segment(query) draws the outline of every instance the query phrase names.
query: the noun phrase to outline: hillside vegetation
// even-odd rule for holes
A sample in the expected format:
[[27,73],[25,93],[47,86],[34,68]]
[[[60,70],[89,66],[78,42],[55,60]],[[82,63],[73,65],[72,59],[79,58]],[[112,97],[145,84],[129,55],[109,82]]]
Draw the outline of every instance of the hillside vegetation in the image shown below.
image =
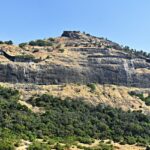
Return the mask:
[[2,141],[0,141],[0,146],[1,146],[12,147],[11,149],[16,146],[19,140],[22,139],[33,141],[38,138],[43,139],[47,139],[46,141],[57,137],[64,139],[68,137],[74,137],[74,140],[78,140],[84,142],[88,142],[90,138],[106,140],[107,139],[111,139],[115,141],[124,144],[126,143],[131,144],[139,143],[138,144],[146,145],[150,144],[150,117],[140,113],[141,112],[125,112],[120,109],[115,109],[110,107],[103,104],[99,104],[98,106],[89,105],[83,101],[74,100],[70,99],[61,100],[61,98],[55,97],[48,95],[37,96],[30,99],[28,102],[35,106],[41,107],[45,109],[45,113],[40,114],[36,114],[31,111],[25,106],[23,106],[18,103],[19,97],[19,92],[11,89],[0,87],[0,116],[1,120],[0,125],[0,136]]
[[123,46],[104,38],[95,36],[77,31],[64,31],[61,37],[34,40],[14,46],[12,41],[0,41],[0,86],[0,102],[0,150],[64,150],[76,150],[80,149],[91,150],[150,150],[150,140],[150,54],[143,51],[132,49],[127,46]]

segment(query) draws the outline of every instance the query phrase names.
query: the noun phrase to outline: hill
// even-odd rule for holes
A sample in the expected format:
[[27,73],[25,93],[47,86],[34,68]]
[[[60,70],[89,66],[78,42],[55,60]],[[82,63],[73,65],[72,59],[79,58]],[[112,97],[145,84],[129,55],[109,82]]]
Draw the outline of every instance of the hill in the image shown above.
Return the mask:
[[[1,45],[0,48],[4,51],[11,55],[18,55],[12,60],[1,56],[0,73],[0,82],[23,83],[50,84],[77,83],[87,84],[88,83],[111,84],[139,87],[148,88],[150,87],[149,81],[150,79],[150,64],[149,59],[147,54],[140,53],[129,50],[125,47],[123,49],[120,45],[106,39],[94,37],[88,34],[84,34],[76,31],[65,31],[61,37],[55,38],[48,38],[50,39],[32,41],[28,43],[20,44],[20,47],[10,46]],[[25,63],[27,62],[34,62],[32,63]],[[38,60],[37,62],[34,60]]]
[[138,51],[131,49],[127,46],[123,46],[104,38],[95,36],[77,31],[64,31],[60,37],[44,39],[40,39],[19,44],[18,46],[12,45],[14,43],[0,42],[0,122],[0,150],[7,149],[43,149],[47,150],[52,149],[100,149],[104,150],[121,149],[127,149],[144,150],[150,143],[150,65],[150,55],[142,51]]

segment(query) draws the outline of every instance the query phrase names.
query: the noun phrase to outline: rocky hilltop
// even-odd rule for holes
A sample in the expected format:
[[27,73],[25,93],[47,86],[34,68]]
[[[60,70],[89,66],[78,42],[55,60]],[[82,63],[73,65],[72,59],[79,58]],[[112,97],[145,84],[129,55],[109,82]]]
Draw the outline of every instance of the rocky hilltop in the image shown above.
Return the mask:
[[[21,83],[33,83],[45,85],[46,84],[78,83],[85,84],[89,83],[110,84],[129,86],[148,88],[150,87],[150,62],[148,57],[135,52],[124,48],[118,44],[103,38],[94,37],[88,34],[82,33],[78,31],[64,31],[61,37],[47,39],[34,41],[17,46],[10,46],[3,44],[0,45],[0,49],[1,49],[5,52],[11,56],[20,56],[20,58],[26,56],[26,57],[31,56],[41,61],[36,62],[28,61],[22,62],[12,61],[2,55],[0,57],[0,82]],[[44,46],[42,42],[46,43]]]

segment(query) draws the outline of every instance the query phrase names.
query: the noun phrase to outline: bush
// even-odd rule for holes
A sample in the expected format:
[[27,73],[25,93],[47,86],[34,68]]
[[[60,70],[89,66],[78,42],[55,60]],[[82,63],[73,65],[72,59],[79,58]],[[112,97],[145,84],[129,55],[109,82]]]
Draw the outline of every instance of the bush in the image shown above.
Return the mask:
[[49,38],[47,39],[53,42],[56,40],[53,38]]
[[0,150],[15,150],[15,146],[13,144],[9,139],[9,141],[5,140],[1,140],[3,141],[0,141]]
[[96,85],[94,83],[90,83],[86,85],[91,89],[91,92],[94,92],[96,89]]
[[27,44],[28,43],[20,43],[19,46],[20,48],[24,48]]
[[36,42],[34,41],[30,41],[29,44],[31,46],[36,46]]
[[13,42],[10,40],[8,41],[3,42],[8,45],[13,45]]
[[10,39],[9,41],[0,41],[0,45],[1,44],[13,45],[13,43]]
[[112,145],[104,144],[105,143],[101,144],[103,143],[99,144],[100,148],[100,150],[114,150],[113,146]]
[[150,106],[150,96],[149,96],[144,99],[146,100],[144,100],[146,105],[149,106]]
[[30,40],[29,45],[34,46],[52,46],[52,43],[48,41],[42,40],[37,40],[35,41],[31,41]]
[[65,50],[66,49],[59,49],[59,52],[63,53]]
[[46,145],[48,144],[38,142],[34,142],[33,144],[28,147],[28,150],[50,150],[50,146]]
[[61,146],[58,142],[54,147],[55,150],[64,150],[64,146]]
[[52,145],[56,143],[57,142],[53,139],[49,139],[48,142],[49,145]]
[[132,145],[136,143],[136,139],[133,137],[129,137],[131,136],[127,137],[126,136],[126,140],[128,144]]
[[87,144],[91,144],[94,143],[94,139],[82,137],[81,137],[77,139],[79,140],[78,141],[81,143]]
[[126,141],[122,141],[118,144],[123,145],[127,144]]
[[16,57],[24,59],[34,59],[36,58],[32,55],[17,55]]
[[0,41],[0,44],[4,44],[4,42],[2,41]]
[[144,97],[144,95],[142,94],[138,94],[133,91],[132,90],[129,94],[132,96],[137,96],[138,97],[143,101],[144,101],[147,106],[150,106],[150,96]]

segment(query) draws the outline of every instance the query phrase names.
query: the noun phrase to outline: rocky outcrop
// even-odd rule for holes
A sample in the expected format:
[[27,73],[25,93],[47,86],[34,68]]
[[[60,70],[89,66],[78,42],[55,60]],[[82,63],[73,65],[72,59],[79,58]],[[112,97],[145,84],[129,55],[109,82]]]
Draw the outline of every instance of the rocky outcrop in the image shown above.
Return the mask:
[[132,60],[113,58],[109,58],[103,57],[105,58],[88,58],[88,62],[80,63],[80,67],[66,67],[62,65],[48,64],[34,64],[26,63],[18,64],[16,63],[12,64],[6,63],[8,64],[0,64],[0,82],[23,83],[48,84],[52,84],[73,83],[81,83],[85,84],[89,83],[112,84],[129,86],[142,87],[150,87],[150,72],[145,72],[142,73],[137,71],[140,67],[140,69],[144,68],[150,69],[150,64],[142,60]]
[[1,50],[0,51],[0,55],[2,55],[8,59],[13,62],[35,62],[36,63],[42,61],[40,59],[36,59],[29,55],[24,55],[16,56],[12,56],[6,53],[5,51]]
[[66,37],[74,39],[80,39],[81,35],[80,37],[80,31],[64,31],[62,35],[62,37]]
[[[67,50],[67,52],[61,53],[61,55],[59,51],[57,56],[57,51],[52,56],[50,51],[50,60],[53,60],[49,63],[46,62],[34,63],[35,62],[29,63],[10,62],[0,63],[0,82],[23,83],[46,84],[53,84],[74,83],[78,83],[85,84],[89,83],[112,84],[128,86],[143,87],[150,88],[150,64],[148,59],[142,58],[135,55],[132,55],[121,50],[105,47],[104,43],[108,44],[108,41],[101,43],[101,47],[81,47],[83,46],[74,47],[68,46],[70,47],[65,47]],[[92,43],[104,41],[104,39],[95,38],[88,35],[82,35],[80,32],[74,31],[71,32],[65,31],[62,36],[68,37],[67,42],[71,43],[76,41],[80,45],[80,41],[84,42],[87,41],[89,45],[92,40]],[[64,39],[59,38],[62,42]],[[110,45],[113,43],[109,41]],[[79,39],[82,38],[82,40]],[[71,55],[68,54],[71,53]]]

